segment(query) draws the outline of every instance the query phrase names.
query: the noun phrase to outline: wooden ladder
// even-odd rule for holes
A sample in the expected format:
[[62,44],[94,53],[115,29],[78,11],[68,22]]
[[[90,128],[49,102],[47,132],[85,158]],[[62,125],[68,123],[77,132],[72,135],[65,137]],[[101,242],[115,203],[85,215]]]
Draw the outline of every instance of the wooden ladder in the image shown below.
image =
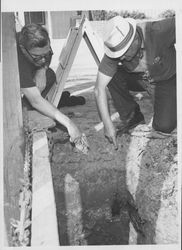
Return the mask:
[[84,16],[81,20],[80,24],[79,26],[75,25],[75,26],[70,28],[67,38],[60,55],[59,60],[59,64],[57,69],[56,72],[57,83],[54,84],[48,93],[46,97],[46,99],[50,101],[51,103],[57,107],[61,97],[66,81],[74,60],[78,49],[82,39],[83,37],[97,65],[99,65],[104,53],[103,52],[103,47],[92,28],[87,18]]

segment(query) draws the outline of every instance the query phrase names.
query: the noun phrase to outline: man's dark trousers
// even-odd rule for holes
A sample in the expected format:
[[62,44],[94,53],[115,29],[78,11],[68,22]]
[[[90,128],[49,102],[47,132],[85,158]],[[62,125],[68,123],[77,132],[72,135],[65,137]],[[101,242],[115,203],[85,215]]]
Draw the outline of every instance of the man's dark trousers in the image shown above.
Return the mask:
[[[176,74],[168,80],[161,81],[156,83],[155,87],[154,102],[154,108],[153,123],[152,125],[155,130],[160,131],[165,133],[169,133],[173,131],[176,127],[177,123],[177,116],[176,93]],[[141,81],[141,73],[129,73],[124,70],[118,70],[111,80],[108,86],[110,92],[115,106],[120,116],[121,120],[125,120],[129,118],[130,115],[138,105],[129,91],[145,91],[143,87],[140,85],[139,81]]]

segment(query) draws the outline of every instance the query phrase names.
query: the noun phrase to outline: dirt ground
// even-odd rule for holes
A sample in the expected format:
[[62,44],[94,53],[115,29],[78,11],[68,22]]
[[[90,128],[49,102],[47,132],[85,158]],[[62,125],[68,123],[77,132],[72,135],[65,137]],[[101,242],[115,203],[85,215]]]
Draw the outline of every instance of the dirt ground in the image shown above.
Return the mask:
[[[103,136],[103,128],[98,131],[94,127],[100,123],[96,107],[93,91],[91,88],[90,90],[79,94],[86,98],[86,104],[81,106],[69,107],[62,108],[63,112],[72,118],[75,122],[86,135],[91,149],[87,155],[75,151],[70,144],[68,138],[67,133],[59,126],[53,133],[54,141],[53,154],[51,163],[57,211],[59,229],[60,245],[111,245],[134,244],[172,244],[178,242],[178,208],[177,197],[178,193],[177,186],[177,139],[176,134],[166,138],[156,138],[146,132],[146,125],[142,125],[118,138],[119,149],[116,151],[113,147]],[[150,121],[152,116],[152,105],[149,97],[145,92],[142,97],[137,99],[144,114],[147,125]],[[81,82],[78,78],[73,86],[67,89],[72,93],[92,87],[95,83],[86,79]],[[111,98],[109,98],[109,103],[111,107],[111,113],[116,112],[112,104]],[[114,121],[115,126],[119,124],[119,118]]]

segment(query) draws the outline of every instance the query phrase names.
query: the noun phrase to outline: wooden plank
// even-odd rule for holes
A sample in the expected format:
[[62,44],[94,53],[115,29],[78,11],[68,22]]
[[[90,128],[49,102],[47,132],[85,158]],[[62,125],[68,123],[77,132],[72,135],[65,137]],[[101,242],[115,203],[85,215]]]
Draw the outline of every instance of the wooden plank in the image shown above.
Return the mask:
[[88,37],[86,33],[85,32],[84,37],[85,41],[91,53],[92,54],[95,61],[98,66],[99,66],[100,62],[99,58],[92,45],[89,38]]
[[76,11],[51,11],[50,14],[51,20],[52,38],[55,39],[65,39],[67,36],[70,26],[70,18],[74,15],[76,15]]
[[80,24],[79,30],[77,27],[71,27],[68,34],[66,41],[62,49],[59,59],[59,63],[58,67],[56,71],[57,85],[52,87],[48,94],[47,93],[46,99],[47,99],[56,106],[57,106],[61,97],[64,86],[70,70],[77,52],[80,43],[82,38],[82,28],[85,18],[83,18]]
[[76,55],[79,46],[82,39],[83,37],[85,40],[87,45],[93,56],[95,60],[97,65],[99,65],[104,53],[102,44],[98,40],[96,35],[93,31],[88,21],[84,16],[80,24],[79,28],[73,26],[70,30],[67,38],[60,55],[58,69],[57,67],[56,73],[57,83],[58,84],[53,87],[52,88],[47,95],[47,99],[56,106],[58,105],[60,99],[69,73]]
[[71,28],[69,32],[68,37],[66,41],[65,45],[64,45],[59,58],[59,62],[62,68],[65,69],[67,65],[70,55],[71,52],[74,46],[74,44],[76,41],[78,34],[78,30],[75,28]]
[[[59,59],[59,63],[58,67],[56,71],[56,80],[57,78],[56,85],[55,83],[47,94],[45,98],[56,106],[57,106],[61,97],[62,92],[64,87],[65,82],[62,81],[62,77],[67,66],[70,55],[71,52],[78,34],[78,30],[73,28],[71,28],[69,32],[66,40],[61,52]],[[58,102],[54,101],[57,96]],[[68,75],[69,71],[67,74]]]
[[89,22],[86,18],[85,21],[83,28],[84,28],[84,32],[83,36],[88,47],[93,56],[96,63],[99,67],[99,65],[102,59],[104,54],[104,50],[103,45],[98,39],[96,34],[91,27]]
[[71,68],[75,57],[82,38],[82,31],[81,29],[77,30],[78,29],[72,29],[69,36],[68,41],[63,49],[64,50],[66,50],[61,54],[65,56],[60,57],[60,63],[57,69],[56,73],[58,85],[58,88],[53,98],[53,103],[56,107],[57,106],[61,97],[62,92],[64,88],[65,84],[66,81]]
[[12,245],[10,231],[10,218],[19,219],[19,209],[18,204],[19,200],[20,180],[23,176],[23,132],[22,113],[20,91],[19,76],[17,56],[17,52],[15,36],[15,21],[13,13],[2,13],[2,59],[3,63],[2,67],[3,77],[3,134],[4,138],[3,145],[4,152],[3,156],[4,162],[4,208],[5,223],[6,229],[8,236],[8,242],[10,246]]

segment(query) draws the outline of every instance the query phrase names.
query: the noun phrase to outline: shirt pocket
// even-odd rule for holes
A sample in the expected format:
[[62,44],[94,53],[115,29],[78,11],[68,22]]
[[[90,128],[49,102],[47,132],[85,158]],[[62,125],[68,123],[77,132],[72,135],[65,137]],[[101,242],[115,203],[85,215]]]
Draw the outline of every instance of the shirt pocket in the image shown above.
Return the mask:
[[160,54],[155,57],[151,66],[151,76],[155,78],[155,79],[162,80],[167,79],[173,75],[175,71],[176,65],[176,57],[175,50],[171,48],[168,48]]
[[162,74],[163,74],[164,70],[164,64],[165,60],[163,55],[162,54],[158,54],[160,55],[157,55],[154,57],[152,62],[150,66],[150,73],[152,77],[158,76]]

